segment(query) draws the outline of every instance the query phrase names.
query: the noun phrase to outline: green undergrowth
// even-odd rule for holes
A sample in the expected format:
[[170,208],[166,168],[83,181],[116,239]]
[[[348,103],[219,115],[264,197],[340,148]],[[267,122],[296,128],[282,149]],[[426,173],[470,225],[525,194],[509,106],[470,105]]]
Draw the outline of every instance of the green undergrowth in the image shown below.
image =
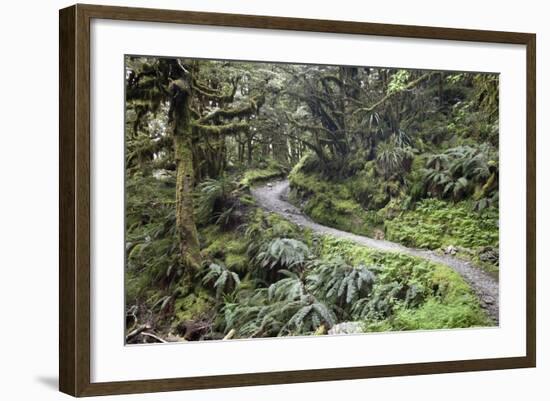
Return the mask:
[[[457,257],[473,262],[487,271],[496,274],[498,270],[498,247],[499,243],[498,208],[491,206],[481,211],[475,211],[471,202],[467,201],[457,202],[432,198],[412,202],[410,197],[398,195],[394,198],[383,199],[386,191],[371,194],[367,188],[369,184],[375,182],[364,176],[369,170],[368,166],[356,176],[338,181],[326,181],[318,173],[302,172],[302,165],[296,165],[289,177],[291,187],[290,200],[302,209],[311,218],[318,223],[360,235],[389,240],[410,247],[421,248],[441,251],[450,246],[456,249]],[[373,209],[365,208],[365,203],[371,205]]]
[[373,236],[376,230],[382,228],[382,222],[375,212],[366,210],[355,200],[351,189],[353,182],[343,181],[339,182],[322,180],[317,174],[307,174],[294,170],[289,177],[291,187],[290,200],[304,208],[304,212],[316,222],[342,230],[361,235]]
[[467,202],[454,203],[433,199],[426,199],[419,202],[413,210],[403,211],[390,220],[385,220],[385,234],[387,239],[412,247],[432,249],[433,250],[444,249],[450,246],[455,247],[457,251],[457,257],[472,261],[486,270],[493,273],[498,272],[498,251],[499,241],[498,210],[492,207],[480,212],[473,211]]
[[270,162],[262,163],[255,168],[247,169],[242,175],[242,177],[239,181],[239,185],[246,188],[256,184],[275,179],[284,177],[289,172],[285,167],[278,163],[273,161],[268,161]]
[[499,237],[498,228],[498,211],[492,208],[480,213],[472,211],[467,202],[452,203],[434,199],[426,199],[419,202],[414,210],[404,211],[393,219],[386,221],[385,226],[387,238],[409,246],[433,249],[451,245],[474,249],[489,246],[497,247]]
[[125,286],[127,306],[145,303],[150,299],[154,299],[158,292],[158,287],[164,287],[168,278],[176,274],[177,248],[174,244],[176,240],[175,225],[175,214],[173,208],[173,194],[175,183],[173,176],[160,179],[140,174],[136,174],[127,176],[126,185],[126,232],[125,241],[126,253]]
[[248,266],[248,258],[246,254],[247,247],[242,234],[239,230],[222,231],[219,226],[211,225],[200,229],[199,233],[202,247],[201,253],[204,260],[211,261],[221,261],[229,268],[234,271],[241,272],[245,272]]
[[[460,275],[446,266],[394,252],[381,252],[357,245],[349,241],[326,237],[321,237],[318,244],[319,254],[323,257],[333,257],[338,255],[347,259],[349,263],[380,266],[378,288],[382,290],[386,288],[399,288],[396,294],[407,289],[417,301],[412,303],[397,297],[390,301],[393,312],[388,316],[368,316],[364,321],[364,331],[373,331],[461,328],[493,325],[481,308],[475,295]],[[378,293],[375,286],[374,297]]]
[[193,293],[191,293],[183,297],[176,299],[174,303],[174,313],[172,317],[172,322],[174,326],[187,321],[199,320],[199,319],[208,317],[209,313],[212,309],[215,303],[213,297],[206,291],[201,289]]

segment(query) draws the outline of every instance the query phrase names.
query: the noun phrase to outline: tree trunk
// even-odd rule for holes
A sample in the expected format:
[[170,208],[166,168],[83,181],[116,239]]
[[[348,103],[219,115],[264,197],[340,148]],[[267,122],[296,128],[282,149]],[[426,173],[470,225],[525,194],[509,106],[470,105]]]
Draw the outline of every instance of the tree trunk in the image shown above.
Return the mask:
[[192,192],[193,194],[195,171],[194,173],[193,156],[191,138],[190,116],[188,107],[189,95],[188,88],[178,87],[174,98],[173,113],[173,131],[175,159],[177,164],[176,187],[176,225],[180,246],[180,260],[186,270],[186,277],[189,278],[189,272],[199,268],[201,261],[197,230],[195,225]]
[[247,136],[247,140],[246,144],[247,148],[247,164],[249,167],[252,163],[252,138],[249,136]]

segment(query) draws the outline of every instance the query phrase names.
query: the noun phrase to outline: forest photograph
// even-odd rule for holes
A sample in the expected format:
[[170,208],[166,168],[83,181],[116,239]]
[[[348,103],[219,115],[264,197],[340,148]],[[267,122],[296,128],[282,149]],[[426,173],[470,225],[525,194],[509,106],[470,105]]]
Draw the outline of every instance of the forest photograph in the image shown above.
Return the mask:
[[125,344],[142,344],[303,336],[345,335],[418,330],[486,328],[499,325],[499,74],[492,73],[357,66],[275,63],[129,55],[125,57]]

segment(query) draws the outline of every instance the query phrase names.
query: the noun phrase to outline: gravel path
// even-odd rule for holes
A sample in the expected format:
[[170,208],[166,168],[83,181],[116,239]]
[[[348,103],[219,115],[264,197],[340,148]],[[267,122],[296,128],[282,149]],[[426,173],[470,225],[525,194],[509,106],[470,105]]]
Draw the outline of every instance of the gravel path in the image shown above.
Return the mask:
[[260,206],[267,210],[278,214],[298,225],[311,229],[315,232],[349,240],[367,247],[384,251],[395,251],[445,265],[458,272],[473,289],[480,299],[480,304],[487,312],[490,317],[498,324],[499,318],[499,285],[497,280],[479,268],[468,262],[460,260],[452,256],[440,255],[428,250],[409,248],[393,242],[384,240],[378,240],[350,233],[316,223],[310,219],[299,209],[286,200],[289,189],[289,180],[283,180],[250,189],[252,195]]

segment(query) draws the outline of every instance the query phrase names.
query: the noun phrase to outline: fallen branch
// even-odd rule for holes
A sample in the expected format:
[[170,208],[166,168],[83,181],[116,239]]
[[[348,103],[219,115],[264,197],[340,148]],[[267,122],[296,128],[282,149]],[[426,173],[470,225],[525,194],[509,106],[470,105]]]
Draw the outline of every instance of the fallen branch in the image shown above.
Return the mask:
[[224,340],[229,340],[229,339],[233,338],[236,333],[236,330],[235,329],[231,329],[226,335],[223,339]]
[[143,331],[143,332],[140,333],[141,335],[150,337],[160,342],[161,343],[165,343],[169,342],[156,335],[152,333]]
[[151,326],[146,324],[145,325],[141,325],[133,330],[129,333],[126,336],[126,342],[130,342],[132,340],[140,334],[146,330],[152,329],[151,328]]

